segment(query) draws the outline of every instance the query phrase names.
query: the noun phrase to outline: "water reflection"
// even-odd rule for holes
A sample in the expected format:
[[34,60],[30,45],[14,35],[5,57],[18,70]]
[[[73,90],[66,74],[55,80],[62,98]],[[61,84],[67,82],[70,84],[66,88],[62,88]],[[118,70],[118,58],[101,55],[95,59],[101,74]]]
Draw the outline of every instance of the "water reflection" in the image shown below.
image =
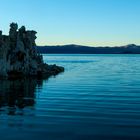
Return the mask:
[[35,93],[36,87],[42,87],[43,82],[42,80],[32,79],[24,80],[26,79],[22,80],[16,80],[12,81],[6,80],[0,80],[0,114],[4,112],[5,110],[8,115],[16,115],[19,110],[21,115],[23,114],[22,110],[26,107],[33,107],[35,104]]

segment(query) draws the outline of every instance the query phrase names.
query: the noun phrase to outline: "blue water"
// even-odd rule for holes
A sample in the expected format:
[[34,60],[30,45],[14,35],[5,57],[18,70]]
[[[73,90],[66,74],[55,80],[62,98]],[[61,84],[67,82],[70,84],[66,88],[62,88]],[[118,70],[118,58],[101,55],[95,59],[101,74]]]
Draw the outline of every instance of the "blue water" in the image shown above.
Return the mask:
[[44,140],[140,140],[140,55],[44,55],[44,59],[46,63],[60,65],[65,67],[65,72],[52,77],[47,80],[35,80],[5,81],[0,81],[0,139],[5,140],[21,140],[25,139]]

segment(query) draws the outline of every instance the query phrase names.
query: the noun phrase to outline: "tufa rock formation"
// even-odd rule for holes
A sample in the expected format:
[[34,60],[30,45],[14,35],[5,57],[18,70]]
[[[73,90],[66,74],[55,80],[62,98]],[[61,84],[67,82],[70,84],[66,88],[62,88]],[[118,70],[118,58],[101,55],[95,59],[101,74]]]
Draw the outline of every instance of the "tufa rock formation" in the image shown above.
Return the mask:
[[33,76],[38,77],[48,77],[52,75],[55,75],[59,73],[64,71],[64,69],[65,68],[54,65],[49,65],[44,63],[42,55],[38,53],[34,46],[37,44],[35,44],[36,34],[38,32],[34,31],[26,31],[26,29],[23,25],[20,29],[18,29],[18,25],[15,23],[11,23],[10,26],[9,36],[3,35],[2,36],[2,31],[0,31],[0,75],[1,77],[14,78],[29,77]]

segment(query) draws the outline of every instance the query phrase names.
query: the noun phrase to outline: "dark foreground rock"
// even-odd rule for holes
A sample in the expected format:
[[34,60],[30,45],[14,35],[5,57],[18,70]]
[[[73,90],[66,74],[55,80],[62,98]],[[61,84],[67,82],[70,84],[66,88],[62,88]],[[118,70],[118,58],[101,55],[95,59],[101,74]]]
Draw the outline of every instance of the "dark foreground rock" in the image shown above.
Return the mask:
[[18,25],[15,23],[11,23],[10,26],[9,36],[3,35],[2,36],[2,31],[0,31],[0,77],[2,77],[10,79],[27,78],[30,77],[37,77],[42,78],[52,76],[64,71],[64,68],[59,66],[53,65],[49,65],[43,62],[43,58],[41,54],[38,53],[35,46],[36,46],[35,42],[36,36],[37,31],[33,31],[25,30],[27,29],[23,26],[19,29],[18,30]]

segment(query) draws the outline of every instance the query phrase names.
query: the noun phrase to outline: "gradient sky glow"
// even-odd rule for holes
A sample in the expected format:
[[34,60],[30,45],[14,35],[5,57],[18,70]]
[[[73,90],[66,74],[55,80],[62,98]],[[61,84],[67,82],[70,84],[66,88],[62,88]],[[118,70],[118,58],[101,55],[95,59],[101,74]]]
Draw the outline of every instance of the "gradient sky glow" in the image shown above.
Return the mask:
[[131,43],[140,44],[140,0],[1,0],[0,7],[0,30],[3,30],[4,34],[8,34],[9,23],[14,22],[18,22],[19,26],[24,25],[29,29],[36,30],[38,32],[37,37],[37,45],[50,45],[73,44],[77,44],[95,46],[107,46],[107,45],[111,46],[131,44]]

